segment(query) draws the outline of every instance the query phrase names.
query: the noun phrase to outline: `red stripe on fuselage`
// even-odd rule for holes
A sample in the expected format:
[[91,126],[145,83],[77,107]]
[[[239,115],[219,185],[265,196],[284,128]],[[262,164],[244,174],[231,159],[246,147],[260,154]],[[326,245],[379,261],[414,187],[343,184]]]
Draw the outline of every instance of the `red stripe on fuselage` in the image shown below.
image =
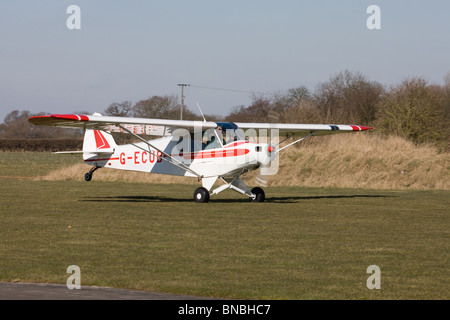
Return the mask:
[[206,151],[201,151],[197,153],[175,154],[171,155],[174,156],[181,156],[186,159],[190,159],[192,160],[199,159],[203,159],[222,158],[240,156],[248,154],[251,151],[248,149],[230,149],[226,150],[222,149],[218,149],[214,150],[215,149]]
[[[183,157],[187,160],[189,159],[191,160],[204,159],[222,158],[240,156],[248,154],[251,151],[248,149],[230,149],[226,150],[222,149],[217,149],[215,150],[201,151],[197,153],[175,154],[170,155],[172,156],[177,157]],[[83,160],[86,162],[107,161],[120,160],[119,156],[114,158],[92,159]],[[126,159],[131,160],[134,158],[127,156]]]

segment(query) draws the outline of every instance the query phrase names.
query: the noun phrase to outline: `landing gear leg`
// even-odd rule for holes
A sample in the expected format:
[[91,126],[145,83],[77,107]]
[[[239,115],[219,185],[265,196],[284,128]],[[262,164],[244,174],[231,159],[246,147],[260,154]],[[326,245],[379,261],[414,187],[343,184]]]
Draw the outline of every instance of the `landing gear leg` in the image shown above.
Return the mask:
[[217,194],[227,189],[231,189],[249,197],[250,201],[255,202],[263,202],[265,199],[265,194],[262,188],[256,187],[250,190],[246,185],[242,179],[238,176],[233,178],[221,178],[226,183],[217,188],[212,191],[211,195]]
[[96,167],[92,168],[89,172],[85,174],[84,179],[85,177],[85,181],[89,181],[88,182],[92,180],[92,176],[94,172],[100,168],[101,167]]

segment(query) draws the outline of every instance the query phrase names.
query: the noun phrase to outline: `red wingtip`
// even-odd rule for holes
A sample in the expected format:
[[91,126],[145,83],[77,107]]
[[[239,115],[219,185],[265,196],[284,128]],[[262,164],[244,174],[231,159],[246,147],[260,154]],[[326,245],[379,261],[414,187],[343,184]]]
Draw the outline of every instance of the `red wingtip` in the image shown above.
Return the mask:
[[351,125],[351,126],[354,132],[355,131],[359,131],[370,130],[374,128],[372,127],[361,126],[355,125]]
[[33,124],[40,125],[52,125],[60,123],[61,121],[71,123],[69,122],[78,121],[89,121],[89,117],[85,115],[65,114],[53,114],[51,115],[37,116],[33,116],[28,119],[29,122]]

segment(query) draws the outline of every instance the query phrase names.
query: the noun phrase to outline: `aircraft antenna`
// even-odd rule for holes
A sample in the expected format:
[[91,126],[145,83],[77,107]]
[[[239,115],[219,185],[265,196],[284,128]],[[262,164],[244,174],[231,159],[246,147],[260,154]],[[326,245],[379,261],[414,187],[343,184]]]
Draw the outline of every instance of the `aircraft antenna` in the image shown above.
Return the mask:
[[198,102],[197,101],[197,106],[203,118],[204,122],[207,122],[202,111],[200,106]]

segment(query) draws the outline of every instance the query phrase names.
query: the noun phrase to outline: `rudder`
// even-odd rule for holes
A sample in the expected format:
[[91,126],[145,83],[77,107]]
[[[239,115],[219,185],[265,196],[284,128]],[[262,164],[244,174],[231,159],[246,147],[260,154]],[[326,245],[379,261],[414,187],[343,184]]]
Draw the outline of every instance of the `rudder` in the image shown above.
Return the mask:
[[96,130],[86,129],[83,145],[83,151],[84,155],[89,154],[114,153],[114,150],[117,146],[113,137],[110,132],[100,130]]

